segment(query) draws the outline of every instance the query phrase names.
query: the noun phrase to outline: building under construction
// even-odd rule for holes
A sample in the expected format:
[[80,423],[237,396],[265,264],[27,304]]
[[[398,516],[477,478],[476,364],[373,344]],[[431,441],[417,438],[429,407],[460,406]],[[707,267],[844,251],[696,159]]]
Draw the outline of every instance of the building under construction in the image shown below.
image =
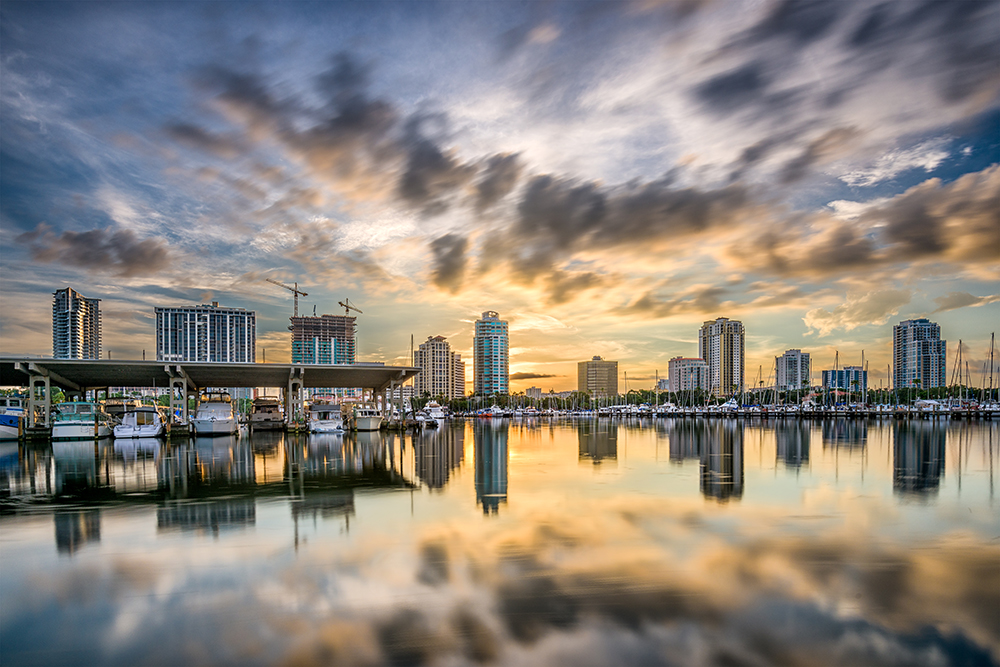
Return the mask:
[[292,345],[292,363],[311,364],[356,364],[356,317],[340,316],[325,314],[321,316],[303,317],[291,317]]

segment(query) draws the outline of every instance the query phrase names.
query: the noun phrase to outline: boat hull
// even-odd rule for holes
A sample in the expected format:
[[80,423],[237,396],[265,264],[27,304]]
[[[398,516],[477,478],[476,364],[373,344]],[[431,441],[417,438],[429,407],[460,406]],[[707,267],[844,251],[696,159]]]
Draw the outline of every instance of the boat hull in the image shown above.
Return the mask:
[[196,418],[191,420],[191,428],[194,432],[196,436],[205,436],[232,435],[238,433],[238,424],[235,419],[198,419]]
[[52,426],[52,434],[51,436],[53,440],[90,440],[110,437],[112,433],[110,428],[101,424],[96,425],[92,422],[86,423],[57,423]]
[[15,414],[4,414],[0,416],[0,440],[18,440],[23,434],[23,416]]
[[344,425],[342,420],[317,420],[309,422],[309,430],[313,433],[336,433],[344,431]]
[[163,424],[156,424],[154,425],[128,426],[124,425],[119,425],[115,426],[113,431],[115,439],[152,438],[163,437],[165,428]]
[[355,418],[356,430],[361,431],[379,431],[382,421],[382,416],[366,416]]
[[279,431],[284,430],[285,424],[283,420],[255,420],[251,419],[250,424],[251,431]]

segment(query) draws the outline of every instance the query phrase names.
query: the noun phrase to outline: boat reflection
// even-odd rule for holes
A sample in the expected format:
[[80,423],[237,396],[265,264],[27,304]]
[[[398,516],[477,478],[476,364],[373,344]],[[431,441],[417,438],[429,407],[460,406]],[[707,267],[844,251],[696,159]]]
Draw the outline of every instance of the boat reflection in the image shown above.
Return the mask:
[[508,424],[504,421],[494,424],[492,420],[478,420],[473,427],[475,454],[475,483],[477,503],[482,506],[484,514],[497,514],[501,503],[507,502],[508,463]]
[[895,422],[893,426],[893,489],[898,494],[916,496],[937,493],[945,467],[945,458],[946,426],[935,420],[909,420]]

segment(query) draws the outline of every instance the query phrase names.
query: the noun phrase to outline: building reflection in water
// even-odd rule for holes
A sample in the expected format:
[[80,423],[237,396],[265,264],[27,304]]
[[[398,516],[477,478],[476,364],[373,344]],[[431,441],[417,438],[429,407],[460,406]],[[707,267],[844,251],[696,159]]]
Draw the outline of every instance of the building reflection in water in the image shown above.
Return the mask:
[[701,491],[706,498],[714,498],[721,502],[741,498],[743,494],[744,471],[743,456],[743,424],[735,420],[727,419],[707,422],[708,436],[701,442]]
[[100,542],[100,530],[101,524],[100,511],[96,509],[89,510],[58,512],[54,514],[56,546],[59,553],[73,554],[88,543],[95,542]]
[[687,459],[701,460],[702,444],[709,439],[710,421],[703,419],[678,419],[672,420],[673,426],[669,431],[669,456],[672,463],[680,463]]
[[506,421],[496,420],[477,420],[473,427],[475,454],[475,483],[477,502],[482,505],[484,514],[497,514],[501,503],[507,502],[508,465],[508,425]]
[[201,501],[170,502],[157,508],[157,532],[174,531],[208,533],[218,536],[222,531],[242,529],[255,524],[256,517],[254,497],[243,497],[217,498]]
[[807,420],[789,419],[787,420],[777,420],[774,424],[776,443],[776,459],[783,462],[786,468],[797,469],[804,465],[808,467],[811,432],[811,425]]
[[617,425],[609,420],[587,420],[578,424],[579,454],[579,460],[590,460],[595,464],[599,464],[606,459],[617,460],[617,439],[618,429]]
[[431,489],[441,489],[447,484],[453,470],[460,466],[464,458],[464,423],[455,428],[446,422],[435,429],[428,429],[415,436],[413,441],[417,477]]
[[932,494],[938,491],[941,478],[944,474],[945,462],[946,427],[935,420],[926,421],[918,420],[896,420],[893,425],[894,454],[893,485],[895,493],[910,495]]
[[51,443],[55,472],[55,481],[54,490],[57,495],[84,494],[97,489],[101,484],[99,477],[100,470],[98,466],[103,445],[92,441],[59,441]]
[[821,426],[823,446],[828,447],[855,449],[863,448],[867,445],[868,429],[868,422],[863,419],[843,418],[825,419]]

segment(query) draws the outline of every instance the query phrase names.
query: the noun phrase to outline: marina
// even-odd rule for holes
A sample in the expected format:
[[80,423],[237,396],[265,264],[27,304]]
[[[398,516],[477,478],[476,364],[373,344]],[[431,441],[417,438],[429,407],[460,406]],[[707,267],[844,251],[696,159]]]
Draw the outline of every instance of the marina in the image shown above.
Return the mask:
[[402,664],[405,655],[418,664],[637,664],[651,652],[674,664],[724,664],[729,650],[753,664],[769,664],[776,645],[791,665],[817,653],[842,656],[842,664],[993,665],[1000,657],[994,614],[1000,599],[996,572],[1000,427],[996,421],[607,417],[445,419],[439,428],[410,433],[372,431],[304,434],[261,431],[175,441],[142,438],[2,444],[0,460],[0,591],[7,611],[0,620],[0,643],[10,664],[299,664],[338,645],[341,665]]

